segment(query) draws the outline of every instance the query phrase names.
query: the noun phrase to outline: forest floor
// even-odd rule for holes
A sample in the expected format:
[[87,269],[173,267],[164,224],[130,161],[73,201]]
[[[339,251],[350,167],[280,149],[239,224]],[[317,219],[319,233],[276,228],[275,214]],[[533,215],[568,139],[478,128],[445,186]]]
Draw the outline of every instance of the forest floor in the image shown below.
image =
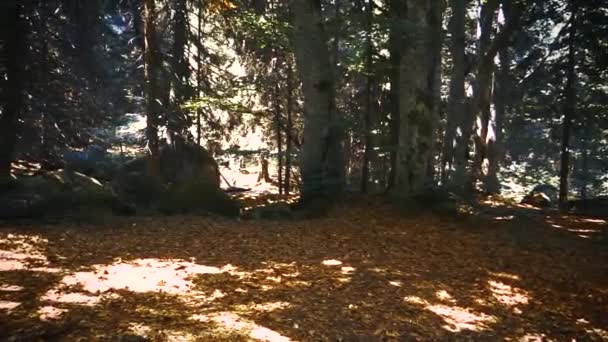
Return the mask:
[[389,207],[370,202],[340,207],[324,219],[289,221],[241,221],[213,218],[189,217],[130,218],[104,224],[5,224],[0,226],[0,341],[92,341],[128,341],[351,341],[418,340],[608,340],[608,223],[603,219],[569,216],[514,207],[490,207],[483,217],[458,220],[425,213],[414,217],[402,216]]

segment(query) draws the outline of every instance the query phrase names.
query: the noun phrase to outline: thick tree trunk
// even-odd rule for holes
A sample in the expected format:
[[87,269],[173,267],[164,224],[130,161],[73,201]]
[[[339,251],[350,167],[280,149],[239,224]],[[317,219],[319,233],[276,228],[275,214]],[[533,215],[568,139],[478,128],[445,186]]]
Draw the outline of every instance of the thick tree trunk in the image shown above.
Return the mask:
[[433,144],[435,115],[435,72],[439,62],[429,57],[434,55],[434,41],[440,38],[436,36],[437,32],[434,26],[435,11],[439,9],[428,1],[408,0],[407,6],[406,24],[414,29],[409,32],[407,41],[403,48],[400,70],[400,113],[399,146],[397,161],[397,173],[394,191],[403,196],[413,195],[427,188],[433,182],[428,176],[428,169],[430,157],[434,152],[432,148]]
[[366,61],[365,65],[366,73],[365,105],[364,124],[364,150],[361,181],[361,192],[366,193],[368,189],[370,156],[372,147],[371,126],[372,106],[373,98],[372,100],[373,76],[373,44],[372,40],[373,18],[373,12],[374,8],[373,4],[373,0],[368,0],[368,3],[366,13],[366,30]]
[[400,78],[400,70],[402,55],[401,51],[403,42],[403,32],[402,21],[405,17],[407,10],[404,0],[389,0],[389,16],[390,24],[389,43],[390,65],[390,114],[391,118],[390,123],[390,137],[392,147],[390,153],[390,171],[387,190],[391,191],[395,184],[397,173],[397,161],[399,141],[400,113],[400,94],[399,90]]
[[575,44],[577,29],[577,6],[575,0],[570,0],[571,14],[571,20],[568,41],[569,46],[568,50],[567,71],[567,79],[565,92],[566,96],[565,113],[564,113],[561,149],[559,200],[560,208],[565,210],[568,205],[568,200],[569,184],[568,180],[569,176],[570,150],[570,140],[572,123],[576,110],[576,88],[575,90],[576,74]]
[[[443,144],[443,150],[441,164],[441,176],[442,184],[446,185],[448,184],[461,186],[464,184],[455,184],[451,174],[455,162],[454,158],[458,130],[460,127],[460,134],[462,137],[462,126],[464,117],[465,101],[465,76],[466,63],[465,50],[466,44],[465,27],[465,23],[467,4],[467,0],[451,0],[452,15],[449,26],[451,34],[451,43],[450,48],[453,65],[452,67],[447,112],[447,122]],[[461,167],[466,163],[458,162]],[[464,156],[457,155],[456,158],[463,158]]]
[[301,165],[302,185],[301,200],[303,204],[319,198],[335,197],[343,191],[344,183],[344,169],[342,151],[342,130],[340,121],[336,114],[334,83],[321,11],[320,0],[291,0],[290,4],[294,19],[294,41],[298,67],[303,83],[304,105],[305,118],[304,137],[301,153]]
[[0,180],[7,179],[11,176],[11,164],[13,160],[17,141],[18,122],[22,108],[22,69],[25,50],[25,27],[22,15],[21,5],[1,7],[0,15],[0,77],[0,94],[2,98],[0,105],[1,109],[0,124]]
[[144,0],[144,29],[145,51],[145,64],[144,71],[145,75],[146,111],[146,135],[148,146],[148,174],[152,177],[160,177],[160,162],[158,132],[158,123],[160,111],[159,104],[158,77],[160,65],[160,58],[157,40],[156,25],[157,12],[156,11],[155,0]]

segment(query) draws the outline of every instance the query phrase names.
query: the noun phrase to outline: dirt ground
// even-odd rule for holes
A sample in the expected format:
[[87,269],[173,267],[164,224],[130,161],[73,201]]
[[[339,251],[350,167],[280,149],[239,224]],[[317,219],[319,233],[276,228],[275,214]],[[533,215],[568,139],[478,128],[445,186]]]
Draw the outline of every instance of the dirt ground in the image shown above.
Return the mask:
[[459,220],[427,214],[405,218],[387,206],[366,204],[343,207],[323,219],[295,221],[240,221],[202,217],[134,218],[103,224],[3,224],[0,228],[0,340],[15,341],[369,341],[450,340],[504,340],[533,341],[608,340],[608,223],[602,219],[536,212],[531,215],[519,208],[489,210],[483,217]]

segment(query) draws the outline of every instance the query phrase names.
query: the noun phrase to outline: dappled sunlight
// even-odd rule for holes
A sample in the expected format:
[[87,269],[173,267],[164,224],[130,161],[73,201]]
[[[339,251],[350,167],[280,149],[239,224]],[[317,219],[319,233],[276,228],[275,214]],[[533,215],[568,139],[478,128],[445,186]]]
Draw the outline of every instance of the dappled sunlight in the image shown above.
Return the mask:
[[439,300],[446,301],[451,303],[455,303],[455,299],[446,291],[444,290],[440,290],[435,292],[436,296]]
[[272,302],[256,304],[251,304],[235,305],[235,309],[242,312],[271,312],[277,310],[284,309],[290,306],[290,303],[286,302],[282,302]]
[[405,303],[423,306],[423,308],[437,315],[443,319],[446,324],[442,327],[445,329],[452,332],[460,332],[465,330],[474,331],[481,331],[491,329],[488,325],[497,321],[496,317],[482,313],[477,313],[470,309],[456,306],[450,306],[438,304],[432,304],[422,298],[415,296],[409,296],[404,298]]
[[22,286],[12,285],[0,285],[0,292],[13,292],[22,291],[24,288]]
[[7,311],[9,312],[15,309],[21,305],[22,304],[18,302],[6,301],[0,301],[0,311]]
[[506,279],[519,281],[520,279],[521,278],[517,275],[503,272],[489,272],[490,275],[494,277]]
[[559,217],[547,217],[546,222],[553,228],[572,233],[576,236],[583,239],[590,239],[608,231],[608,223],[603,219],[583,218],[574,216],[563,215]]
[[529,300],[529,296],[526,292],[522,290],[503,283],[502,282],[489,280],[488,283],[490,287],[493,297],[501,303],[507,306],[512,306],[523,305],[528,304]]
[[[59,284],[44,295],[42,299],[53,302],[92,305],[99,303],[102,299],[112,298],[115,293],[105,294],[111,291],[124,290],[139,293],[154,292],[175,295],[189,295],[194,298],[206,301],[212,301],[225,296],[222,292],[217,290],[209,296],[194,290],[195,286],[192,281],[193,277],[198,275],[227,273],[232,275],[243,276],[234,266],[228,265],[221,268],[202,265],[179,260],[141,259],[130,261],[118,261],[109,265],[92,265],[93,270],[88,272],[78,272],[64,277]],[[78,290],[71,292],[64,290],[68,288],[75,288]]]
[[328,260],[324,260],[322,263],[323,265],[328,266],[337,266],[342,265],[342,262],[338,260],[332,259]]
[[38,309],[37,314],[39,315],[41,320],[45,321],[54,320],[60,319],[62,315],[68,311],[69,310],[59,308],[52,306],[45,306]]
[[601,328],[593,327],[589,321],[583,318],[576,320],[576,324],[584,328],[586,332],[592,335],[596,335],[597,336],[603,340],[608,340],[608,331],[605,327]]
[[105,292],[111,289],[123,289],[135,292],[161,292],[178,295],[190,292],[194,286],[189,277],[201,274],[218,274],[235,270],[232,266],[228,265],[222,268],[212,267],[177,260],[140,259],[129,262],[119,262],[109,265],[95,265],[92,272],[78,272],[63,279],[61,285],[82,285],[84,290],[93,293]]
[[59,272],[59,269],[47,267],[49,263],[46,256],[43,251],[43,246],[49,242],[39,236],[34,236],[9,234],[5,237],[0,239],[0,272],[6,271],[27,270],[37,272],[43,272],[54,273]]
[[236,314],[229,312],[221,312],[206,316],[204,315],[196,315],[191,317],[192,320],[203,322],[212,322],[218,325],[220,330],[224,330],[229,333],[237,333],[246,336],[252,340],[274,342],[288,342],[293,340],[275,331],[259,325],[252,321],[244,319]]

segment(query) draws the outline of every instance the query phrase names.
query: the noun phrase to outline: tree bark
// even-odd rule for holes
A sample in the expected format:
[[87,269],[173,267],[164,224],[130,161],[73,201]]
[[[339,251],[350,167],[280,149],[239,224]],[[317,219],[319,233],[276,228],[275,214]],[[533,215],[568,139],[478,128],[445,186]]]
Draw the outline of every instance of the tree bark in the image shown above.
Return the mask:
[[[282,195],[283,193],[283,176],[282,149],[282,132],[280,116],[280,104],[279,89],[278,84],[279,80],[277,78],[273,91],[274,113],[275,118],[277,150],[277,159],[278,181],[278,186],[279,194]],[[278,77],[278,70],[275,70],[275,73]]]
[[[491,63],[480,63],[477,70],[475,92],[475,102],[476,104],[474,117],[479,116],[481,126],[477,128],[475,139],[475,155],[469,181],[467,187],[469,191],[474,191],[478,180],[483,179],[483,164],[487,156],[487,140],[491,115],[491,106],[494,64],[493,59]],[[491,39],[494,31],[494,22],[499,3],[499,0],[489,0],[484,2],[481,8],[480,21],[480,28],[481,32],[479,41],[478,58],[481,60],[486,56],[490,48],[492,41]]]
[[[453,65],[452,67],[449,94],[447,113],[447,123],[443,143],[443,148],[441,164],[441,180],[443,185],[455,185],[451,173],[455,163],[455,152],[457,131],[460,127],[460,135],[462,135],[462,126],[464,117],[465,101],[465,76],[466,63],[465,50],[466,44],[465,27],[465,23],[467,4],[467,0],[451,0],[452,15],[449,26],[451,34],[451,43],[450,48]],[[458,164],[462,167],[464,163],[459,160]],[[464,156],[457,155],[456,158],[463,158]]]
[[570,148],[570,139],[572,123],[576,110],[576,88],[575,90],[576,74],[575,45],[577,30],[577,6],[575,0],[570,0],[571,21],[568,40],[567,74],[566,89],[565,88],[566,98],[565,108],[562,131],[560,174],[559,201],[560,208],[565,210],[568,206],[569,179]]
[[373,76],[373,43],[372,39],[373,19],[373,12],[374,8],[373,4],[373,0],[368,0],[366,15],[366,61],[365,65],[366,73],[365,105],[364,124],[364,151],[361,181],[361,191],[365,194],[368,190],[370,157],[372,147],[371,126],[372,106],[373,98],[372,100]]
[[304,139],[301,152],[301,169],[302,181],[301,202],[305,204],[316,199],[336,197],[343,191],[344,183],[344,169],[342,151],[342,128],[336,113],[334,82],[321,11],[320,0],[291,0],[290,3],[294,19],[294,42],[298,68],[303,84],[305,121],[304,128]]
[[392,147],[390,153],[390,170],[387,191],[393,190],[397,175],[397,161],[399,141],[400,113],[399,85],[400,81],[400,68],[402,56],[403,35],[402,20],[406,17],[407,9],[404,0],[389,0],[389,19],[390,23],[389,42],[390,66],[390,111],[391,115],[390,124],[390,135]]
[[172,60],[171,62],[173,71],[170,78],[174,95],[172,101],[171,111],[169,111],[167,121],[167,129],[169,134],[174,137],[177,135],[183,136],[187,134],[188,126],[188,117],[184,112],[182,107],[189,98],[188,89],[188,84],[190,76],[190,69],[186,54],[186,48],[188,41],[188,28],[189,22],[187,18],[187,5],[186,0],[173,0],[174,6],[173,29],[174,33],[172,51]]
[[[197,97],[200,97],[203,92],[202,85],[203,85],[202,62],[202,50],[203,42],[202,44],[203,34],[203,15],[204,1],[198,4],[197,25],[197,58],[196,56],[197,64],[196,78],[197,86]],[[196,114],[196,120],[197,142],[197,146],[201,144],[202,129],[201,125],[202,109],[197,107]]]
[[409,196],[425,190],[433,182],[428,176],[429,157],[434,153],[433,148],[435,104],[435,71],[439,62],[428,56],[433,56],[434,50],[433,41],[440,38],[436,36],[437,31],[433,26],[437,8],[428,1],[410,0],[407,3],[406,25],[415,29],[408,31],[407,41],[403,46],[400,67],[400,112],[399,145],[397,160],[397,173],[394,191],[402,196]]
[[160,162],[158,132],[158,123],[160,111],[159,101],[158,78],[160,63],[160,58],[157,41],[156,22],[157,13],[156,11],[155,0],[144,0],[144,29],[145,51],[145,62],[144,71],[145,75],[146,107],[146,135],[148,146],[148,176],[156,178],[160,177]]
[[2,55],[0,55],[0,71],[2,71],[2,63],[6,73],[0,77],[0,84],[2,88],[0,92],[3,96],[1,104],[2,110],[0,118],[0,180],[7,179],[11,176],[11,166],[14,156],[17,140],[19,119],[21,115],[23,96],[22,82],[23,64],[25,49],[25,25],[22,16],[22,5],[16,5],[8,7],[3,7],[0,13],[0,43]]
[[291,140],[293,122],[292,124],[293,93],[293,73],[292,62],[291,57],[287,57],[287,95],[286,114],[287,118],[286,127],[286,147],[285,170],[285,180],[284,191],[286,195],[289,195],[291,187],[291,167],[292,161],[291,157],[292,151],[292,138]]

